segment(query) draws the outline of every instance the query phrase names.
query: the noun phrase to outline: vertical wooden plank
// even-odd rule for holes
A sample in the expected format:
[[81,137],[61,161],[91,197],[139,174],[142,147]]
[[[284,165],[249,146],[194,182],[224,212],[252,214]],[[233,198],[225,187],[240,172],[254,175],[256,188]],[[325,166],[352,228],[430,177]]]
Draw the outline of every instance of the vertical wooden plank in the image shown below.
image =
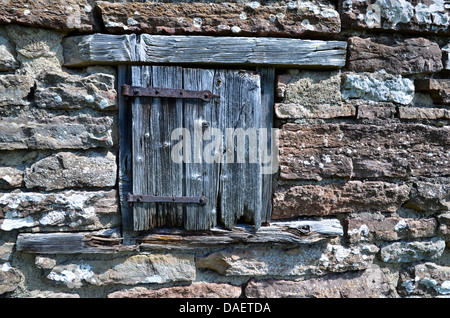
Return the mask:
[[[218,114],[219,100],[215,98],[208,102],[191,99],[185,100],[184,105],[184,127],[190,132],[191,142],[191,153],[190,160],[185,163],[185,196],[198,196],[203,195],[209,200],[205,205],[190,204],[186,205],[186,210],[184,226],[186,230],[206,230],[216,225],[217,219],[217,201],[219,189],[219,180],[220,162],[216,162],[213,155],[209,156],[214,150],[222,151],[213,145],[213,130],[218,128]],[[184,88],[190,90],[209,90],[215,94],[215,70],[189,69],[184,69]],[[205,155],[204,151],[210,149],[210,153]],[[222,141],[222,135],[215,137]],[[204,135],[207,140],[202,140]]]
[[131,114],[131,108],[126,98],[121,93],[121,85],[129,83],[130,69],[126,66],[118,66],[118,86],[119,114],[118,113],[119,126],[119,191],[122,220],[122,225],[124,230],[129,230],[133,229],[132,216],[132,212],[126,200],[126,194],[132,191],[132,167],[131,144],[132,140],[131,121],[132,123]]
[[[271,67],[266,67],[257,69],[261,76],[261,91],[262,95],[261,102],[261,128],[267,128],[267,143],[265,148],[259,150],[263,152],[261,155],[264,159],[265,155],[271,156],[272,160],[271,164],[274,164],[273,160],[276,160],[277,153],[272,153],[272,142],[271,135],[273,126],[274,106],[275,73],[275,68]],[[262,222],[269,222],[272,211],[272,182],[274,174],[269,173],[266,171],[262,177],[262,181],[263,185],[261,202],[262,206],[261,213],[261,218]],[[262,167],[268,167],[268,163],[262,162]],[[277,161],[276,162],[276,166],[278,166]],[[275,171],[271,171],[275,174]]]
[[[172,147],[171,134],[173,130],[182,126],[182,101],[174,99],[141,97],[134,100],[133,107],[133,194],[176,196],[183,196],[183,167],[181,163],[176,163],[171,160],[170,152]],[[183,206],[178,204],[158,203],[134,203],[134,230],[144,230],[159,226],[182,226],[183,214]],[[132,85],[148,87],[182,88],[181,69],[176,67],[143,66],[133,69],[133,78]]]
[[[221,128],[225,133],[225,150],[220,179],[220,214],[221,220],[226,228],[231,229],[239,220],[254,224],[257,229],[261,223],[261,207],[262,183],[261,166],[259,160],[259,154],[256,149],[251,149],[249,141],[235,140],[233,133],[246,132],[257,131],[261,126],[261,96],[260,77],[255,73],[242,71],[226,70],[221,72],[221,77],[219,115]],[[251,151],[256,151],[256,162],[252,163],[250,158]],[[238,155],[245,154],[245,162],[239,162]],[[244,150],[238,148],[245,144]]]

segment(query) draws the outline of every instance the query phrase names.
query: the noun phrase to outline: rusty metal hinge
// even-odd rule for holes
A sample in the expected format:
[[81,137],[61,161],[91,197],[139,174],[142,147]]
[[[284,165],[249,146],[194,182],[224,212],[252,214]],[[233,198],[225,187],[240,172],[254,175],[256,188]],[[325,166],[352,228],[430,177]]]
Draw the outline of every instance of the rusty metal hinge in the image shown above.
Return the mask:
[[163,196],[141,195],[137,195],[128,193],[127,196],[127,202],[132,203],[161,203],[194,203],[203,205],[207,203],[208,199],[203,196],[181,196],[177,197],[173,196]]
[[176,98],[187,98],[200,99],[204,101],[210,101],[214,97],[219,97],[208,90],[198,91],[178,89],[147,87],[132,86],[126,85],[122,85],[122,95],[126,96],[135,97],[143,96],[148,97]]

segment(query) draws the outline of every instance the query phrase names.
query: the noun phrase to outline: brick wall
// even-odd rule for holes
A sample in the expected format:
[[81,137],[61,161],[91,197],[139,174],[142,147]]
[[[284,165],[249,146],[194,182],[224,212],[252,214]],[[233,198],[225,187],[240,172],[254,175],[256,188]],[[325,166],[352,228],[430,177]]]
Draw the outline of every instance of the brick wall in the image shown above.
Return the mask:
[[[450,86],[448,56],[450,12],[445,3],[436,1],[313,1],[214,3],[155,3],[66,1],[2,1],[0,8],[0,297],[339,297],[440,297],[450,294],[449,230],[450,224],[449,146]],[[171,238],[175,243],[169,247],[142,244],[124,245],[118,191],[118,108],[117,65],[67,68],[64,64],[63,39],[71,35],[99,33],[141,33],[231,36],[265,36],[347,41],[347,63],[342,69],[277,67],[275,118],[275,126],[280,129],[280,168],[273,178],[273,221],[289,232],[295,222],[304,221],[333,225],[333,233],[282,244],[253,240],[185,248],[180,238]],[[24,249],[24,242],[45,242],[46,235],[59,234],[76,253],[33,252],[33,246]],[[77,244],[90,241],[88,248]]]

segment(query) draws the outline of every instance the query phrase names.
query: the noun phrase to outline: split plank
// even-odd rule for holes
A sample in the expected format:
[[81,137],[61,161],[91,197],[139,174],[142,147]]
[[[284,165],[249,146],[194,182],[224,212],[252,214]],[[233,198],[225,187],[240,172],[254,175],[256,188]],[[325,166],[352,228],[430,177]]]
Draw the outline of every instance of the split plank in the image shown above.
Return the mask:
[[199,232],[192,232],[183,230],[165,229],[155,229],[150,233],[145,234],[135,238],[136,242],[140,243],[140,250],[157,250],[161,249],[180,250],[185,250],[204,247],[206,248],[228,246],[239,244],[256,244],[287,245],[310,244],[334,237],[343,236],[343,229],[340,223],[337,219],[327,219],[323,220],[306,220],[286,222],[274,222],[267,226],[263,226],[257,229],[250,225],[240,224],[236,226],[231,230],[227,230],[219,227],[213,228],[209,231]]
[[326,239],[343,235],[343,229],[339,221],[334,218],[319,220],[305,220],[286,222],[274,222],[267,226],[263,226],[257,229],[249,225],[238,225],[231,230],[215,227],[208,231],[195,232],[172,228],[156,228],[149,232],[137,234],[133,239],[138,245],[123,245],[120,237],[110,237],[94,232],[58,233],[19,233],[16,245],[17,251],[25,253],[46,254],[107,254],[132,251],[159,250],[185,250],[197,248],[210,248],[235,245],[240,243],[245,244],[295,245],[310,244]]
[[106,237],[101,234],[97,235],[91,232],[78,232],[76,233],[23,233],[18,235],[16,246],[17,251],[27,253],[50,254],[76,254],[80,253],[87,254],[107,254],[137,250],[136,246],[121,244],[122,240],[121,238],[112,238]]
[[217,64],[245,64],[283,66],[322,67],[339,68],[345,66],[347,42],[340,41],[306,40],[300,39],[257,37],[226,37],[204,36],[172,36],[143,34],[139,35],[128,35],[94,34],[66,38],[63,42],[65,63],[66,67],[75,67],[93,65],[143,63],[153,64],[157,63],[174,64],[186,63]]

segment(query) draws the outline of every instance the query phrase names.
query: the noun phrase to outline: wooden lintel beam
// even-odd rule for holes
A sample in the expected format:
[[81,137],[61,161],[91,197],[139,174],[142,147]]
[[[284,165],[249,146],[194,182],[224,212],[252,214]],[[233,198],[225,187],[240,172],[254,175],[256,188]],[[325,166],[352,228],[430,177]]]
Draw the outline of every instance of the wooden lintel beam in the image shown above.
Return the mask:
[[72,67],[95,65],[140,64],[188,64],[243,65],[248,64],[253,65],[334,68],[339,68],[345,66],[347,42],[341,41],[306,40],[301,39],[258,37],[226,37],[204,36],[171,36],[143,34],[139,35],[126,35],[94,34],[70,37],[63,40],[65,66]]

